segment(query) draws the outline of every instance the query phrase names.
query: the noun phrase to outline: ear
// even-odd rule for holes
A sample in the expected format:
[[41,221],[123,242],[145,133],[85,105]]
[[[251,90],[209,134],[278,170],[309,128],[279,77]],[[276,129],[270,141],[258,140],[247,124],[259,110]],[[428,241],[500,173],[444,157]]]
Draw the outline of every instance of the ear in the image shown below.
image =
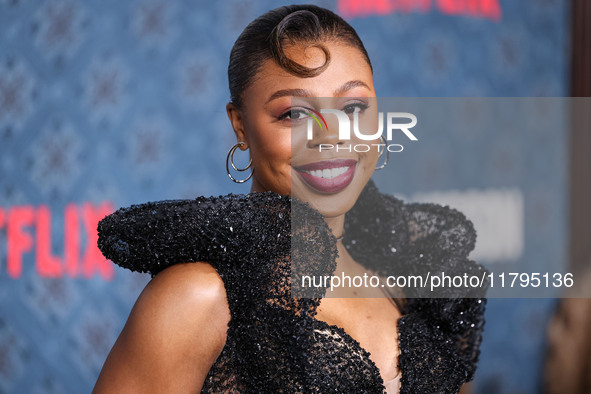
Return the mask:
[[248,144],[247,135],[245,131],[244,117],[239,109],[233,103],[229,102],[226,106],[227,113],[231,123],[237,139],[237,142],[244,142],[244,144],[239,148],[244,151],[244,150],[248,149]]

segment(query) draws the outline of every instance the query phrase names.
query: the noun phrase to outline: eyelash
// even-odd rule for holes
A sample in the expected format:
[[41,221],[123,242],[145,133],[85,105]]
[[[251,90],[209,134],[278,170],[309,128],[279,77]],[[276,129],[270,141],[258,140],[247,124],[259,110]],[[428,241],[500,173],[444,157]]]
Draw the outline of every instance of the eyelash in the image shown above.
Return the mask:
[[300,113],[305,115],[307,113],[312,111],[306,111],[302,109],[290,109],[278,117],[279,120],[283,120],[296,121],[301,119],[291,119],[287,117],[289,117],[296,113]]
[[357,112],[363,113],[365,110],[369,108],[369,105],[363,102],[355,102],[357,103],[352,103],[345,106],[343,110],[344,112],[349,113],[354,113],[352,112],[347,112],[347,109],[352,109],[350,108],[359,109]]
[[[345,106],[342,111],[350,115],[354,113],[357,108],[357,112],[362,113],[369,108],[369,105],[363,102],[354,102],[356,103],[351,103]],[[290,122],[302,120],[302,119],[294,119],[288,118],[294,114],[302,114],[306,115],[307,113],[314,112],[307,108],[301,109],[297,108],[295,109],[291,109],[285,112],[278,117],[278,120],[289,120]],[[354,111],[349,111],[352,109]]]

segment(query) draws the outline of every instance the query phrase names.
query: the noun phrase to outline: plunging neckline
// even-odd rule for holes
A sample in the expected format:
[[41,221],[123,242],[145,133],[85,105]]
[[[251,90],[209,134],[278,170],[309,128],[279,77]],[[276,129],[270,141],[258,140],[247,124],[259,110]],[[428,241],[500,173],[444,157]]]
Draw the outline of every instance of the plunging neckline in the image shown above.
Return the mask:
[[399,336],[399,321],[402,315],[398,307],[392,298],[388,297],[396,310],[400,315],[397,320],[396,325],[396,344],[398,352],[396,352],[395,359],[397,366],[397,374],[392,378],[388,380],[384,380],[380,370],[373,360],[370,358],[371,353],[361,345],[362,344],[345,331],[345,329],[335,324],[330,324],[323,320],[321,320],[315,317],[313,318],[317,324],[322,326],[320,331],[328,329],[331,333],[334,332],[341,336],[346,343],[354,348],[368,366],[370,374],[376,379],[380,379],[385,393],[386,387],[386,383],[390,383],[401,377],[402,369],[398,367],[399,363],[398,357],[400,353]]

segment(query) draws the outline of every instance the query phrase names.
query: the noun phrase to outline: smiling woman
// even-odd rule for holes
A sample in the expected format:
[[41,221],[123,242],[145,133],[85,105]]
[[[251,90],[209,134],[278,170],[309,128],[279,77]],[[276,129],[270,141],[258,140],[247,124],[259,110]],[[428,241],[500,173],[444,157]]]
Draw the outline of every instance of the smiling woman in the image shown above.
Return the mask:
[[[474,374],[483,323],[484,299],[395,299],[376,288],[359,289],[354,299],[345,290],[329,293],[322,287],[310,298],[297,298],[292,292],[292,274],[304,266],[321,275],[360,274],[387,264],[451,264],[477,270],[482,268],[466,259],[476,238],[470,222],[456,210],[428,204],[407,204],[378,192],[370,179],[378,163],[379,149],[361,150],[350,149],[358,140],[341,138],[335,117],[319,117],[322,108],[333,108],[353,117],[364,114],[367,130],[377,126],[378,115],[371,63],[360,39],[350,25],[329,10],[309,5],[277,8],[252,21],[237,40],[231,54],[228,73],[232,100],[226,107],[237,141],[228,154],[227,173],[234,167],[233,156],[237,149],[250,152],[251,194],[152,203],[121,209],[99,223],[99,246],[106,257],[124,267],[154,275],[138,299],[123,330],[106,361],[94,392],[351,392],[390,393],[457,392]],[[316,119],[316,128],[307,133],[308,121]],[[340,149],[317,149],[324,144]],[[378,138],[363,143],[378,145]],[[373,246],[387,246],[387,253]]]
[[[307,150],[292,153],[292,147],[304,147],[306,144],[292,142],[292,130],[294,123],[309,108],[318,106],[321,98],[334,97],[337,102],[326,104],[352,108],[364,105],[358,98],[365,97],[375,97],[371,67],[362,53],[355,47],[337,42],[325,41],[321,50],[302,43],[291,45],[285,51],[287,55],[309,67],[323,67],[322,73],[311,77],[302,77],[294,75],[271,59],[261,64],[256,80],[242,94],[237,102],[245,102],[239,107],[234,103],[227,104],[227,110],[238,140],[246,143],[241,146],[242,151],[250,148],[254,167],[252,191],[261,191],[272,190],[282,194],[292,194],[292,188],[298,181],[291,178],[292,162],[294,168],[305,159],[300,153],[304,154]],[[318,135],[326,143],[335,142],[337,127],[326,127],[331,132]],[[370,171],[364,179],[359,178],[357,190],[360,191],[371,175]],[[327,59],[324,51],[331,54],[330,62],[324,64]],[[375,168],[375,162],[371,168]]]

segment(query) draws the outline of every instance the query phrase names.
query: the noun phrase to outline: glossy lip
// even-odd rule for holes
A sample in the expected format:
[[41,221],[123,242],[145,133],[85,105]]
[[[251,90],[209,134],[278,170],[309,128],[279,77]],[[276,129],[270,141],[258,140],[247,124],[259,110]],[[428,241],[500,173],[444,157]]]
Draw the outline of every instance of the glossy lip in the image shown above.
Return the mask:
[[[356,169],[357,161],[352,159],[336,159],[332,160],[328,160],[311,163],[293,168],[304,182],[314,189],[322,193],[330,194],[337,193],[345,189],[352,181]],[[332,178],[325,178],[313,175],[309,172],[336,169],[338,168],[347,168],[344,172]]]

